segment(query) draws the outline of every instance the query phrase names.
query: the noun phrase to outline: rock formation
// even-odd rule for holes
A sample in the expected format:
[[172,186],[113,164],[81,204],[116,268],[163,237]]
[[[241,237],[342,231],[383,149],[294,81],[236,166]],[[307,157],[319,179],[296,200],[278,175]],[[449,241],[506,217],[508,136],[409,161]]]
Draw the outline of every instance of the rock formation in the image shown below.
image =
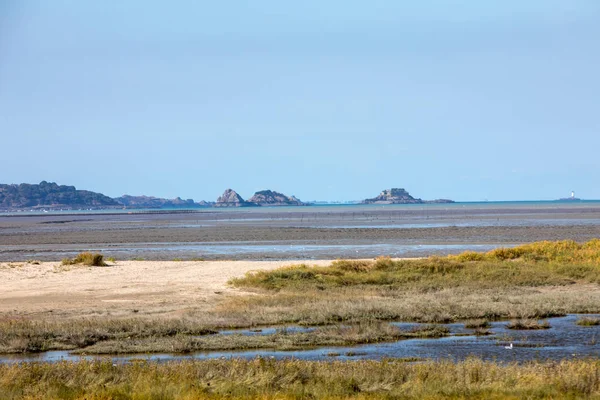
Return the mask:
[[256,204],[245,201],[238,193],[231,189],[227,189],[217,200],[217,202],[213,205],[216,207],[239,207],[252,206]]
[[454,201],[446,199],[428,200],[423,200],[419,198],[415,198],[410,195],[405,189],[399,188],[394,188],[382,191],[379,196],[373,198],[364,200],[360,203],[365,204],[420,204],[443,203],[454,203]]
[[405,189],[401,188],[393,188],[389,190],[383,190],[376,198],[366,199],[361,203],[366,204],[419,204],[423,203],[423,200],[412,197]]
[[308,205],[293,196],[287,196],[281,193],[275,191],[267,190],[256,192],[256,193],[247,201],[261,206],[299,206]]

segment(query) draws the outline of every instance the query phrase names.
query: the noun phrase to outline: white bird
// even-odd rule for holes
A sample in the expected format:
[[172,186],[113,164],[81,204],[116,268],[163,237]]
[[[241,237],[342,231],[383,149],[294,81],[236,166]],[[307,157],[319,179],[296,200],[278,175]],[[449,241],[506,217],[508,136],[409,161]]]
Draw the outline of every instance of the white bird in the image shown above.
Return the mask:
[[513,349],[513,343],[509,343],[511,344],[508,346],[503,347],[506,349]]

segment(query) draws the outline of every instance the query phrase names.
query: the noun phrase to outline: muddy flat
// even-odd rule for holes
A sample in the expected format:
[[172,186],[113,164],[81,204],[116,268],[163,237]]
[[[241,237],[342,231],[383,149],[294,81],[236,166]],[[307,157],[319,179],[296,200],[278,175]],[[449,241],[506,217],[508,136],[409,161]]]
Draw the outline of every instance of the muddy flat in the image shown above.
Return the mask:
[[0,261],[24,261],[34,259],[54,262],[89,249],[120,260],[133,259],[160,260],[186,259],[227,260],[282,260],[305,259],[368,258],[384,255],[395,257],[412,257],[456,253],[468,250],[485,251],[495,247],[516,245],[533,241],[566,239],[586,241],[600,236],[600,202],[579,203],[546,203],[501,205],[469,204],[403,206],[350,206],[266,208],[225,210],[210,209],[187,213],[154,212],[24,215],[0,215]]

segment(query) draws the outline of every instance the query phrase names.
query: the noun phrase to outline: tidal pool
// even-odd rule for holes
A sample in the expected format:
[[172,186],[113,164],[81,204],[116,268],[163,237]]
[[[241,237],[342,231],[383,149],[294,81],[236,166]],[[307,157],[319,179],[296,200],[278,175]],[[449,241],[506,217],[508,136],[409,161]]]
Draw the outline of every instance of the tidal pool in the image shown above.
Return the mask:
[[[507,362],[524,362],[534,360],[555,360],[579,358],[598,358],[600,354],[600,326],[580,326],[575,323],[577,319],[586,316],[600,317],[597,315],[569,315],[564,317],[549,318],[550,329],[520,331],[507,329],[507,321],[492,322],[490,330],[494,333],[488,336],[474,336],[472,329],[465,328],[463,323],[444,324],[450,329],[451,336],[437,339],[415,339],[401,340],[394,342],[342,347],[322,347],[296,351],[281,351],[267,350],[202,352],[190,354],[141,354],[106,356],[84,356],[71,354],[67,351],[52,351],[36,354],[0,355],[0,363],[76,361],[80,360],[109,359],[116,363],[139,360],[162,361],[197,359],[273,357],[277,359],[292,358],[308,360],[329,360],[336,359],[345,360],[399,358],[406,359],[443,359],[460,360],[473,356],[488,360]],[[275,334],[280,327],[270,328],[223,331],[219,333],[224,335],[239,334],[252,335],[259,334],[266,335]],[[295,327],[286,327],[289,333],[309,331],[314,328]],[[415,323],[393,323],[403,329],[409,329],[421,325]]]

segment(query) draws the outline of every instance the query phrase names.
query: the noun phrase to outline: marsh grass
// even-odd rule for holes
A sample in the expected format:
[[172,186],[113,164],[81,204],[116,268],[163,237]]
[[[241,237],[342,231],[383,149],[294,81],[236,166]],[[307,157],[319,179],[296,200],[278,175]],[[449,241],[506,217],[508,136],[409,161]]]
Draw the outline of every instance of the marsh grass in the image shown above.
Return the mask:
[[437,338],[449,335],[449,331],[445,326],[429,325],[406,331],[385,323],[363,323],[349,326],[344,325],[321,327],[311,332],[290,332],[285,329],[280,329],[271,335],[245,335],[241,334],[223,335],[216,334],[197,337],[178,335],[171,337],[159,337],[153,336],[140,339],[125,339],[99,342],[95,345],[75,351],[79,354],[107,354],[164,352],[179,353],[186,353],[202,351],[244,350],[255,349],[297,350],[322,346],[344,346],[392,341],[415,338]]
[[105,319],[87,319],[47,321],[20,319],[8,319],[0,320],[0,353],[14,353],[41,352],[51,350],[67,350],[87,347],[102,341],[136,339],[151,337],[171,337],[177,335],[202,335],[216,332],[205,323],[184,319]]
[[534,319],[520,319],[516,320],[513,320],[508,323],[507,326],[508,329],[519,330],[531,330],[550,329],[550,324],[546,321],[540,322]]
[[[239,338],[226,345],[221,338],[197,337],[220,329],[255,328],[293,324],[325,327],[320,332],[282,338],[275,344],[281,348],[299,348],[331,343],[347,344],[391,340],[395,337],[381,322],[408,321],[435,324],[462,321],[483,334],[487,331],[487,321],[507,319],[536,320],[574,313],[600,313],[600,290],[596,289],[600,265],[597,256],[600,241],[596,240],[580,245],[574,242],[544,242],[511,249],[501,249],[490,252],[412,260],[396,260],[381,258],[374,260],[336,261],[329,267],[293,266],[271,271],[259,271],[231,281],[233,285],[251,290],[253,295],[222,296],[215,308],[200,314],[192,312],[182,319],[168,319],[164,317],[117,319],[111,317],[65,320],[0,320],[0,352],[32,352],[57,349],[83,349],[87,351],[170,351],[183,352],[204,349],[262,348],[268,344],[264,338]],[[360,333],[327,331],[332,326],[362,326]]]
[[365,361],[346,362],[340,361],[317,362],[294,360],[277,360],[258,358],[253,360],[225,360],[185,361],[165,363],[138,362],[129,364],[116,365],[109,361],[47,364],[41,363],[0,365],[0,398],[8,400],[23,399],[134,399],[247,399],[312,399],[316,398],[339,399],[345,398],[378,399],[402,398],[411,399],[463,398],[484,399],[529,398],[533,399],[580,398],[600,398],[600,362],[596,360],[573,360],[557,362],[534,362],[523,364],[504,364],[472,359],[455,363],[448,361],[408,363],[403,360]]
[[65,266],[72,265],[98,266],[108,266],[104,261],[103,255],[98,253],[83,252],[78,254],[75,258],[72,259],[66,258],[62,260],[61,264]]
[[[572,241],[540,242],[508,249],[498,249],[485,253],[468,252],[458,255],[411,260],[395,260],[383,257],[372,260],[337,260],[327,267],[300,264],[269,271],[253,271],[240,278],[230,280],[230,285],[256,291],[264,295],[232,298],[218,307],[221,312],[252,323],[272,323],[326,324],[370,320],[390,320],[441,323],[472,319],[498,320],[503,319],[539,319],[560,316],[570,313],[594,313],[600,311],[600,292],[583,286],[600,283],[600,239],[581,244]],[[260,309],[260,316],[252,310]],[[565,290],[552,290],[562,286]]]
[[286,291],[268,292],[261,296],[239,296],[228,298],[218,305],[215,312],[233,325],[246,326],[288,324],[311,325],[325,325],[341,323],[355,323],[372,320],[387,321],[406,321],[426,323],[445,323],[475,319],[495,320],[532,318],[539,319],[561,316],[571,313],[597,313],[600,309],[600,290],[590,290],[588,286],[572,285],[565,290],[541,290],[524,287],[490,289],[464,288],[451,288],[432,291],[407,290],[372,287],[348,287],[325,290],[309,289],[302,291]]
[[576,322],[577,325],[582,326],[596,326],[600,325],[600,318],[594,317],[581,317],[583,318],[579,318]]
[[373,261],[363,260],[341,260],[334,262],[328,267],[318,267],[301,264],[270,271],[257,271],[248,273],[245,277],[233,279],[229,283],[238,287],[262,288],[273,291],[284,290],[303,290],[317,287],[323,290],[342,287],[361,286],[378,286],[392,288],[435,290],[443,288],[473,286],[480,288],[526,286],[568,285],[577,282],[600,283],[600,240],[595,239],[581,245],[572,241],[548,242],[539,242],[513,248],[501,248],[485,253],[467,252],[457,256],[435,257],[413,260],[393,260],[389,258],[379,258]]

